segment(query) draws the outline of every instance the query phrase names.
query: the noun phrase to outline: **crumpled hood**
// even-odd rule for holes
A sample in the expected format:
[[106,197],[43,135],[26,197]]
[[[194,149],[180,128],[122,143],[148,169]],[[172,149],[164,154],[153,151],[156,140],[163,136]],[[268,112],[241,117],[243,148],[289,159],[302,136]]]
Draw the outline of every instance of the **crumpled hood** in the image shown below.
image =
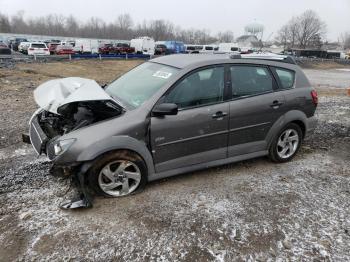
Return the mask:
[[46,82],[37,87],[34,91],[34,98],[39,107],[47,111],[57,114],[57,109],[62,106],[73,102],[86,101],[109,100],[114,101],[101,87],[96,81],[89,79],[82,78],[76,77],[65,78],[52,80]]

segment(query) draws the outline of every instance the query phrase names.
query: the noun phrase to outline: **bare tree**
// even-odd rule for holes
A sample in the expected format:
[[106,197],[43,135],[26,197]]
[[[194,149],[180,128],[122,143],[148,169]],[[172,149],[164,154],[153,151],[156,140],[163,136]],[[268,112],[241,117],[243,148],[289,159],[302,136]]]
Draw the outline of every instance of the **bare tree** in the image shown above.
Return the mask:
[[326,27],[325,23],[321,20],[315,12],[311,10],[307,10],[302,14],[300,16],[294,17],[285,25],[280,29],[278,33],[277,40],[283,45],[285,49],[288,48],[301,47],[299,48],[314,47],[320,48],[322,44],[322,39],[324,36],[326,31]]
[[299,22],[299,28],[298,39],[299,45],[301,48],[305,48],[311,44],[313,39],[315,39],[315,37],[320,38],[325,34],[326,30],[326,26],[324,22],[320,19],[316,12],[315,12],[311,10],[307,10],[298,18]]
[[75,36],[79,35],[80,31],[79,33],[80,26],[79,23],[76,19],[76,18],[71,15],[69,15],[65,21],[65,25],[66,31],[68,36]]
[[10,21],[8,17],[0,13],[0,32],[7,33],[11,32],[11,28]]
[[276,41],[277,41],[283,45],[284,50],[288,48],[289,46],[289,27],[288,25],[284,25],[278,32],[276,39]]
[[350,49],[350,33],[346,32],[347,33],[342,33],[340,36],[340,42],[342,45],[343,49]]
[[128,14],[122,14],[117,17],[117,19],[116,24],[119,30],[119,38],[129,38],[130,36],[130,32],[134,24],[132,19],[130,15]]
[[223,32],[219,32],[217,35],[217,37],[218,41],[222,42],[229,43],[234,41],[234,35],[232,31],[227,31]]

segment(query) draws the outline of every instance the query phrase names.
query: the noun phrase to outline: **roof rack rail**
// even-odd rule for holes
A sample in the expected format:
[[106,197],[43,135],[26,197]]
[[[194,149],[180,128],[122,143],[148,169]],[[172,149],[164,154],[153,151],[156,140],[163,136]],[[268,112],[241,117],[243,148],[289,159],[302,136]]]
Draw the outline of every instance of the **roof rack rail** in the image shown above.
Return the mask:
[[242,59],[240,58],[247,59],[252,59],[261,60],[274,61],[292,64],[297,64],[292,56],[279,55],[275,54],[250,54],[246,55],[236,54],[231,54],[230,57],[230,59]]

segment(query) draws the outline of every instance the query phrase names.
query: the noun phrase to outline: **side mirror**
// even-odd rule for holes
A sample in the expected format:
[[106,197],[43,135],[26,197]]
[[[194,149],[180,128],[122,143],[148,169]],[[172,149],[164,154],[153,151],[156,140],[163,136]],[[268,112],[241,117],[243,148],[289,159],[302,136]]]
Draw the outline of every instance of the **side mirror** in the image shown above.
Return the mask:
[[152,111],[152,115],[155,116],[176,115],[178,112],[178,107],[176,104],[170,103],[163,103],[154,107]]

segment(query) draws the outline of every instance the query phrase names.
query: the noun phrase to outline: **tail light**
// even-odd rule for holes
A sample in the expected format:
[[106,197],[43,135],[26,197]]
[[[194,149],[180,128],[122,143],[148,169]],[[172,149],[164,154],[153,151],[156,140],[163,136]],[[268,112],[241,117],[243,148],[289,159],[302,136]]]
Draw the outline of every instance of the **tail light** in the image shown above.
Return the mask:
[[48,51],[48,49],[46,48],[44,48],[44,51]]
[[29,48],[30,51],[34,51],[34,48]]
[[316,91],[314,90],[312,90],[311,93],[312,100],[314,105],[317,106],[318,102],[318,95]]

